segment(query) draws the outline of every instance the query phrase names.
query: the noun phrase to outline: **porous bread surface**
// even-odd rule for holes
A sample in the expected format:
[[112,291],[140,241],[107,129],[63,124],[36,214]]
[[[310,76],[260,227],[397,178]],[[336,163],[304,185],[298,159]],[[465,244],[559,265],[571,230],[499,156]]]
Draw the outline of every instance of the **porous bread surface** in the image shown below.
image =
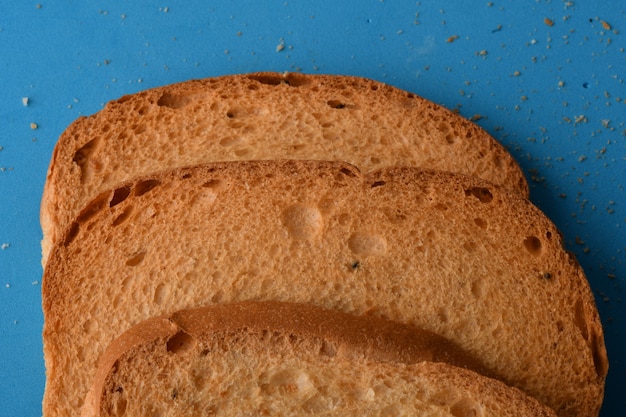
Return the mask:
[[53,154],[42,199],[41,220],[44,236],[42,247],[44,264],[51,244],[85,205],[101,192],[125,180],[164,169],[215,161],[269,159],[311,159],[348,161],[366,171],[389,165],[413,165],[456,172],[481,177],[528,195],[528,186],[520,168],[505,148],[478,126],[442,107],[413,94],[372,80],[346,76],[258,73],[189,81],[129,95],[111,103],[94,115],[77,119],[61,136]]
[[397,416],[423,415],[434,416],[556,416],[554,412],[520,391],[497,381],[448,364],[438,364],[413,358],[414,345],[422,345],[423,337],[418,332],[416,340],[407,337],[389,349],[389,326],[393,333],[411,334],[415,328],[366,316],[354,316],[301,304],[273,302],[244,302],[183,311],[139,323],[114,341],[105,351],[90,392],[81,413],[81,417],[214,415],[222,416],[276,415]]
[[66,416],[79,409],[101,352],[122,330],[149,317],[196,306],[249,299],[263,299],[310,303],[357,314],[368,312],[437,333],[479,359],[496,376],[542,401],[563,416],[594,416],[599,412],[608,367],[602,329],[588,282],[574,258],[563,249],[562,238],[552,223],[528,200],[474,177],[393,166],[366,174],[346,163],[311,161],[246,161],[191,167],[140,178],[102,194],[83,210],[52,252],[43,278],[44,351],[48,376],[44,404],[46,415]]

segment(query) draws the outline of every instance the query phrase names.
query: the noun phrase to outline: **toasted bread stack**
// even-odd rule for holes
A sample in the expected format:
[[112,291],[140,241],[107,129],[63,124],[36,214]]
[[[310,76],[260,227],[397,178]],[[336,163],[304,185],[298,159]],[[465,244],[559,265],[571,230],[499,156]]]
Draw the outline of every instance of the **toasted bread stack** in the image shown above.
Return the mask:
[[89,118],[80,118],[63,133],[53,154],[42,201],[44,346],[47,374],[44,408],[45,416],[242,415],[466,415],[591,416],[599,414],[608,366],[602,329],[589,284],[552,222],[528,200],[528,188],[521,170],[507,151],[483,130],[458,115],[413,94],[373,81],[354,77],[259,73],[185,82],[120,98]]

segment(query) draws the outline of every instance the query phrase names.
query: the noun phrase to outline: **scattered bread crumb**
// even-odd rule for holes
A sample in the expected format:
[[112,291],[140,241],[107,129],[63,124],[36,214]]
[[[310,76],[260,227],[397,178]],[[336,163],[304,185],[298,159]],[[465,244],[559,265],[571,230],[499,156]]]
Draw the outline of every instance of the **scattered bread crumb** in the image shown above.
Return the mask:
[[34,130],[38,128],[38,124],[33,122],[30,123],[30,128]]
[[454,35],[447,38],[446,42],[450,43],[455,41],[455,40],[459,38],[459,36],[458,35]]
[[602,26],[605,30],[611,30],[612,27],[611,26],[609,23],[603,20],[600,21],[600,22]]
[[28,97],[24,97],[23,96],[22,101],[23,106],[28,106],[29,102],[29,98]]
[[282,51],[285,47],[284,41],[281,37],[280,42],[276,47],[276,52],[278,52]]
[[10,244],[8,243],[3,243],[0,245],[0,249],[4,250],[8,248],[9,248]]
[[545,17],[547,18],[544,18],[544,24],[549,25],[547,26],[552,26],[554,25],[554,21],[549,18]]
[[585,115],[577,115],[579,116],[575,116],[574,123],[586,123],[587,121],[587,119]]

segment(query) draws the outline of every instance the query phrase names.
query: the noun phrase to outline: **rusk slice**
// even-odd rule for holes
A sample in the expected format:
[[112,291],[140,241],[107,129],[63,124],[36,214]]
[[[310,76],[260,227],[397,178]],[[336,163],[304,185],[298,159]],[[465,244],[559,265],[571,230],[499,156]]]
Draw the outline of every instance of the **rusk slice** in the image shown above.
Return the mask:
[[254,299],[304,302],[357,314],[369,313],[416,326],[441,335],[480,360],[497,377],[535,397],[564,416],[595,416],[600,406],[608,364],[598,312],[585,275],[575,259],[563,249],[562,238],[553,224],[525,198],[472,176],[391,166],[365,175],[347,163],[315,161],[244,161],[187,167],[139,178],[101,194],[79,214],[52,252],[43,278],[44,350],[48,376],[44,404],[48,416],[70,416],[78,410],[93,377],[96,363],[106,346],[126,328],[150,317],[207,304]]
[[434,335],[408,326],[369,316],[356,316],[302,304],[274,302],[243,302],[183,311],[141,322],[113,342],[104,353],[81,415],[85,417],[121,417],[214,415],[234,417],[256,415],[281,416],[312,415],[339,416],[534,416],[557,416],[552,410],[518,390],[493,379],[447,364],[428,361],[435,354],[451,353]]
[[458,115],[420,97],[378,82],[354,77],[292,74],[260,73],[191,81],[146,91],[114,101],[92,116],[79,118],[62,134],[54,151],[48,173],[41,209],[41,221],[44,234],[42,248],[44,265],[51,244],[85,205],[100,193],[125,180],[164,169],[215,161],[284,159],[337,160],[352,163],[365,172],[388,165],[408,165],[463,173],[484,178],[528,195],[528,186],[520,169],[506,149],[479,127]]

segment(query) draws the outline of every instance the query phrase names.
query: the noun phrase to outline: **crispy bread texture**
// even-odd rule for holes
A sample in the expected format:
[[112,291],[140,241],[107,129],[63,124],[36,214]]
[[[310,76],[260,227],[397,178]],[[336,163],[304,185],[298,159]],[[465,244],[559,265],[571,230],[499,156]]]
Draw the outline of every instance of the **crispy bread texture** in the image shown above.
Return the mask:
[[287,416],[317,414],[331,416],[378,416],[401,415],[440,416],[557,416],[552,410],[518,390],[479,374],[444,363],[435,363],[427,359],[438,355],[458,357],[438,336],[411,327],[371,316],[357,316],[298,303],[249,301],[181,311],[139,323],[113,342],[104,353],[82,412],[81,417],[123,417],[202,415],[244,416],[255,415]]
[[190,81],[154,89],[123,97],[110,103],[94,116],[78,118],[61,136],[54,150],[47,177],[41,208],[41,222],[44,234],[42,245],[42,260],[44,264],[51,246],[67,226],[87,203],[101,193],[125,180],[164,169],[215,161],[285,159],[312,159],[345,161],[358,166],[365,172],[389,165],[407,165],[458,172],[483,178],[528,195],[528,186],[520,168],[505,148],[477,125],[442,107],[415,95],[372,80],[346,76],[258,73]]
[[199,306],[253,299],[307,303],[359,315],[366,313],[418,327],[441,336],[480,361],[492,375],[534,397],[564,416],[594,416],[599,412],[608,365],[601,323],[587,280],[573,256],[565,251],[560,233],[541,211],[520,195],[474,177],[407,167],[389,167],[366,173],[347,163],[312,161],[247,161],[211,164],[171,170],[134,179],[100,195],[83,209],[52,250],[43,280],[44,350],[48,377],[43,409],[48,416],[71,416],[79,410],[94,377],[97,362],[108,345],[126,328],[149,318]]

